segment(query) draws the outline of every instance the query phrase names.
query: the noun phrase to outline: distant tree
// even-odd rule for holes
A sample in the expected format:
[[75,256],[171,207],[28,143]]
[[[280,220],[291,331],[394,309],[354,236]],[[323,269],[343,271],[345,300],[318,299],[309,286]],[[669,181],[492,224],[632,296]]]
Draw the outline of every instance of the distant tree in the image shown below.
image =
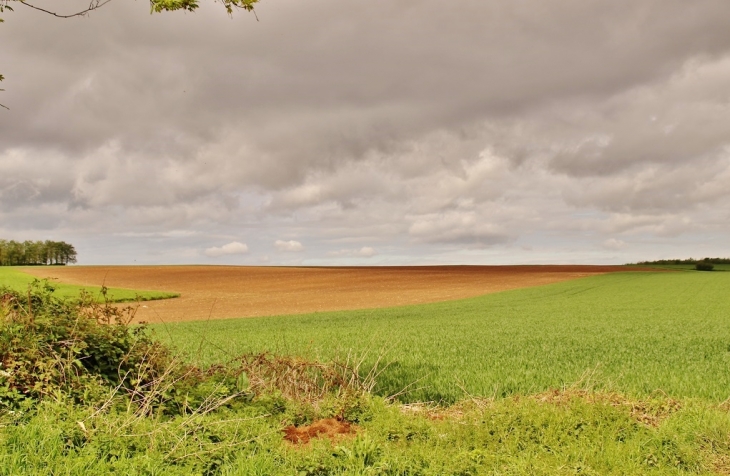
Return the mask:
[[52,264],[53,260],[53,242],[49,240],[44,241],[43,256],[43,264],[47,265]]
[[44,241],[30,241],[18,242],[14,240],[0,240],[0,266],[35,265],[49,265],[53,264],[64,265],[77,262],[77,253],[74,246],[65,242],[57,242],[48,240]]
[[9,242],[8,253],[8,260],[10,265],[17,265],[22,262],[23,256],[22,244],[12,240]]
[[63,242],[61,242],[60,247],[60,252],[61,256],[62,264],[66,265],[70,263],[76,263],[76,251],[73,245]]
[[714,258],[706,257],[700,260],[695,259],[691,257],[687,259],[670,259],[650,261],[644,261],[636,263],[642,265],[695,265],[699,263],[720,264],[730,264],[730,258]]

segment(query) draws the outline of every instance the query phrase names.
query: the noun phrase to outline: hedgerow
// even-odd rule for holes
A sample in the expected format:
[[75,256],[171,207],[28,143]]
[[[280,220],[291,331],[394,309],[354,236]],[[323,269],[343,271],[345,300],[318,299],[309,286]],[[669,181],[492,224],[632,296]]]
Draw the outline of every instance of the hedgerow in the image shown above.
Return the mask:
[[149,386],[168,369],[172,360],[171,353],[161,344],[152,339],[145,326],[129,326],[134,314],[134,307],[118,308],[107,302],[99,304],[88,294],[82,294],[76,301],[63,300],[53,296],[53,287],[46,282],[35,281],[26,294],[6,288],[0,290],[0,407],[10,408],[47,398],[68,399],[80,404],[94,404],[107,397],[110,388],[116,388],[133,398],[138,397],[135,391]]
[[[53,295],[53,287],[46,282],[35,281],[24,294],[8,288],[0,288],[0,411],[31,407],[43,400],[67,401],[82,406],[131,406],[140,415],[181,415],[250,403],[254,398],[277,396],[289,401],[317,405],[333,396],[351,402],[372,388],[373,374],[361,379],[358,367],[332,363],[326,364],[264,353],[240,356],[226,364],[218,364],[203,368],[186,362],[157,340],[145,324],[132,324],[136,307],[120,307],[108,301],[99,304],[91,295],[83,293],[75,300],[59,299]],[[349,411],[342,407],[340,414]]]

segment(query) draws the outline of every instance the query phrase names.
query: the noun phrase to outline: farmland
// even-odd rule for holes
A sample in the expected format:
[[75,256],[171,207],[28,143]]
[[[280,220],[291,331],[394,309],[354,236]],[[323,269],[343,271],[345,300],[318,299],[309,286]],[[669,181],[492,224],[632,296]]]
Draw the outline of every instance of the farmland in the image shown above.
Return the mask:
[[[93,473],[314,475],[645,474],[727,474],[730,467],[730,376],[726,370],[730,361],[730,272],[606,272],[583,268],[537,283],[521,276],[521,282],[543,285],[518,288],[516,279],[492,274],[492,283],[514,280],[506,291],[484,294],[486,278],[481,277],[482,295],[467,285],[479,277],[453,273],[449,280],[421,276],[420,285],[393,290],[399,279],[387,282],[386,290],[369,294],[392,306],[304,313],[257,317],[168,321],[152,324],[153,335],[181,353],[182,361],[172,360],[164,375],[174,375],[181,362],[214,365],[208,373],[224,380],[178,388],[185,374],[170,381],[153,380],[151,388],[160,408],[143,413],[116,388],[98,403],[70,404],[57,394],[30,412],[25,406],[0,414],[0,474],[89,474]],[[360,364],[361,375],[375,368],[375,388],[353,386],[315,396],[302,366],[313,365],[322,373],[330,361]],[[323,418],[344,420],[354,429],[349,433],[304,444],[284,442],[282,430],[305,427]],[[255,360],[296,378],[263,390],[261,377],[252,366],[231,386],[224,372]],[[347,297],[355,285],[340,276],[334,294]],[[420,304],[397,305],[403,297],[420,297]],[[110,283],[132,287],[133,283],[110,277]],[[449,296],[467,293],[463,299],[434,302]],[[255,356],[264,351],[264,357],[237,359],[241,354]],[[310,286],[309,294],[326,292]],[[149,285],[148,289],[167,289],[162,285]],[[95,392],[85,392],[81,398],[92,398]]]
[[[109,288],[107,296],[111,301],[118,302],[146,301],[178,297],[176,292],[152,291],[118,288]],[[25,290],[36,278],[25,271],[30,268],[22,268],[0,267],[0,287],[6,287],[17,290]],[[71,284],[50,279],[49,283],[55,288],[56,295],[65,298],[75,298],[83,290],[100,299],[104,299],[101,295],[101,286],[105,284],[103,279],[94,284],[82,285]],[[36,270],[39,279],[49,278],[54,273],[39,271],[50,269],[45,267],[31,268]]]
[[674,397],[696,397],[718,402],[730,398],[730,374],[726,370],[730,361],[730,273],[673,272],[608,274],[532,288],[509,291],[464,300],[382,309],[218,321],[190,322],[157,326],[158,334],[203,362],[223,361],[241,353],[265,350],[323,360],[362,356],[371,364],[380,356],[380,365],[388,364],[380,376],[377,391],[386,397],[411,386],[402,398],[407,401],[433,401],[450,403],[470,395],[485,397],[534,393],[579,383],[641,396],[660,390]]
[[365,367],[380,366],[376,392],[384,397],[399,393],[399,400],[452,403],[470,395],[484,397],[535,393],[578,383],[643,397],[659,390],[677,398],[694,397],[720,402],[730,396],[730,374],[724,371],[730,359],[730,301],[724,297],[730,287],[730,272],[704,273],[680,269],[673,272],[628,272],[626,267],[571,266],[374,268],[260,268],[184,267],[94,267],[24,268],[40,276],[50,273],[66,281],[88,284],[104,280],[116,286],[183,291],[180,298],[149,303],[138,310],[138,317],[155,323],[157,334],[185,354],[187,359],[206,365],[225,361],[243,353],[264,351],[322,361],[363,359]]
[[73,266],[69,267],[29,267],[22,270],[40,278],[51,277],[65,283],[95,287],[105,282],[107,286],[131,289],[154,289],[165,292],[181,294],[180,298],[150,303],[138,310],[137,318],[149,322],[170,322],[235,318],[374,308],[427,303],[472,297],[497,292],[564,281],[599,274],[646,268],[615,266],[480,266],[312,268],[300,267],[173,266]]

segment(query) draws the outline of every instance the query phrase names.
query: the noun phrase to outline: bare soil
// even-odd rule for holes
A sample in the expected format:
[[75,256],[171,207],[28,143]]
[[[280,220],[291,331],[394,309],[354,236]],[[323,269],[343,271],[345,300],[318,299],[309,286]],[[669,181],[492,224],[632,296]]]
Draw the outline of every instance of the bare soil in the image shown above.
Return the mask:
[[255,267],[229,266],[80,266],[23,268],[25,272],[41,278],[49,277],[70,284],[175,292],[182,294],[180,298],[141,303],[136,319],[151,322],[166,322],[307,313],[322,311],[365,309],[453,300],[513,289],[541,285],[605,273],[649,270],[641,267],[577,265],[524,266],[431,266],[409,267]]
[[297,427],[293,426],[289,426],[283,430],[285,440],[294,444],[305,444],[309,443],[311,439],[325,437],[334,440],[356,432],[356,426],[348,422],[339,420],[332,418],[315,421],[310,425]]

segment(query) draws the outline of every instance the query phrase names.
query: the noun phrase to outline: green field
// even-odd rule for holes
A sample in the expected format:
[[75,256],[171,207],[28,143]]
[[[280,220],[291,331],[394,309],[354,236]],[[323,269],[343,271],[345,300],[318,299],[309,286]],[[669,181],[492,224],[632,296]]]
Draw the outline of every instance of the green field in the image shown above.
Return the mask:
[[[4,352],[0,372],[0,476],[45,474],[252,475],[389,475],[393,476],[490,475],[730,475],[730,387],[730,299],[730,273],[684,272],[612,274],[452,302],[376,310],[157,325],[153,337],[137,328],[104,325],[73,307],[39,295],[31,308],[0,307],[0,351]],[[331,391],[318,398],[307,393],[310,383],[296,365],[281,367],[279,386],[256,390],[250,385],[266,375],[251,368],[236,375],[234,362],[193,372],[188,360],[209,364],[226,361],[241,353],[263,351],[327,360],[365,357],[367,367],[381,357],[376,396],[361,388]],[[322,437],[305,446],[284,442],[282,429],[335,416],[357,425],[356,434],[334,441]],[[36,385],[17,385],[24,378],[35,378],[39,389],[53,382],[57,389],[36,400],[19,398],[18,391],[35,393]],[[188,362],[168,352],[156,353],[155,337],[163,338],[184,352]],[[439,404],[404,405],[382,398],[409,386],[400,401],[433,401]],[[93,380],[86,371],[102,368],[106,379]],[[300,394],[284,393],[292,381],[300,384]],[[120,390],[129,375],[133,391]],[[90,306],[97,313],[108,307]]]
[[730,273],[695,272],[617,273],[445,303],[371,310],[158,325],[157,334],[202,363],[223,362],[241,353],[265,351],[325,360],[364,356],[370,366],[381,356],[377,393],[386,396],[408,389],[400,400],[451,403],[469,395],[488,396],[527,394],[573,385],[619,391],[632,396],[646,396],[658,391],[677,398],[696,397],[716,403],[730,398]]
[[[135,290],[118,288],[109,288],[107,294],[111,301],[116,302],[133,302],[138,300],[143,301],[165,299],[179,297],[179,294],[166,292],[154,291]],[[36,279],[35,277],[21,271],[21,269],[8,267],[0,267],[0,287],[7,287],[14,290],[23,291]],[[56,281],[50,281],[50,284],[54,287],[56,295],[63,298],[74,298],[78,297],[81,291],[85,290],[95,296],[101,301],[103,297],[101,293],[101,287],[93,286],[82,286],[60,283]]]

